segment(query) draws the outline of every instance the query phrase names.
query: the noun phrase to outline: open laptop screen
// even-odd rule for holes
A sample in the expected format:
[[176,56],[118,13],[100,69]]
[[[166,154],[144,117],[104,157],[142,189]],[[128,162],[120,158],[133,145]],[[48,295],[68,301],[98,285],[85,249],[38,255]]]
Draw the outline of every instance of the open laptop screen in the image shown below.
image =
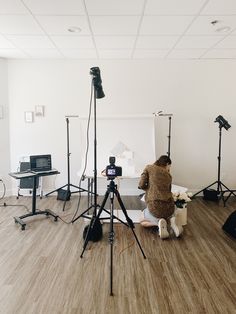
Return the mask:
[[49,155],[36,155],[30,156],[30,165],[31,171],[39,172],[40,171],[47,171],[52,169],[51,159],[51,155],[47,154]]

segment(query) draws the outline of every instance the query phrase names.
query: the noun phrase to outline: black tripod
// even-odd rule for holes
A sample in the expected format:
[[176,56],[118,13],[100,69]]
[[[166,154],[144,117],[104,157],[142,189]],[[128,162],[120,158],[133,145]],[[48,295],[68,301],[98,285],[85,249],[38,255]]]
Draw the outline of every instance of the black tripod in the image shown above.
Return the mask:
[[114,195],[115,195],[117,199],[123,213],[126,219],[127,223],[126,223],[119,219],[118,220],[125,225],[131,229],[137,243],[141,251],[144,258],[145,259],[147,258],[146,257],[139,241],[134,230],[134,223],[129,217],[122,201],[118,189],[117,191],[117,186],[114,182],[114,178],[112,178],[108,186],[107,185],[107,190],[97,215],[92,217],[85,239],[83,247],[83,250],[80,257],[82,258],[87,245],[90,238],[90,234],[93,232],[93,228],[96,224],[98,221],[103,210],[108,211],[104,209],[105,205],[109,196],[110,196],[110,229],[109,233],[110,253],[110,294],[112,297],[113,293],[113,250],[114,234],[115,236],[114,229],[114,219],[118,219],[117,218],[114,214]]
[[[66,116],[67,141],[67,184],[64,185],[46,194],[45,196],[47,196],[64,188],[65,187],[67,187],[65,199],[65,201],[69,200],[70,198],[71,193],[86,192],[87,192],[87,190],[75,185],[70,183],[70,158],[71,152],[70,154],[69,137],[69,118],[72,117],[79,117],[77,116]],[[73,187],[77,189],[77,191],[71,191],[70,187]],[[64,211],[64,208],[63,209]]]
[[[233,190],[230,190],[221,180],[221,172],[220,174],[221,168],[221,147],[222,131],[222,127],[224,127],[225,126],[220,124],[219,127],[219,154],[217,158],[218,158],[218,175],[217,180],[201,190],[193,195],[193,197],[194,197],[205,190],[212,186],[216,184],[217,186],[217,195],[219,195],[219,200],[223,199],[222,200],[224,205],[225,206],[228,199],[231,195],[232,193],[235,197],[236,195]],[[227,192],[229,192],[229,195],[225,198],[223,194]],[[223,189],[224,187],[225,189],[225,190]],[[217,122],[219,121],[214,121]]]

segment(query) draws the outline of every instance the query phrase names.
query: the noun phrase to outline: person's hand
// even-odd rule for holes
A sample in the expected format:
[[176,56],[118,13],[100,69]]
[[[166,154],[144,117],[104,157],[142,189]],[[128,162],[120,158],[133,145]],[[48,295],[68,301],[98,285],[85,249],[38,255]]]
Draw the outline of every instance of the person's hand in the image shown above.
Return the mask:
[[106,176],[106,170],[105,168],[102,172],[101,170],[101,175],[104,176]]

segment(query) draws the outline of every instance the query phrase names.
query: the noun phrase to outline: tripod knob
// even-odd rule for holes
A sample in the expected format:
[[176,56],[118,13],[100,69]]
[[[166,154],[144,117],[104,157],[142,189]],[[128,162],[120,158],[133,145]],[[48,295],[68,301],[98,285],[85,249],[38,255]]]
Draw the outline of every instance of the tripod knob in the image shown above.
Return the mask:
[[113,243],[114,241],[114,235],[115,235],[114,231],[111,231],[109,234],[109,235],[108,239],[110,243]]

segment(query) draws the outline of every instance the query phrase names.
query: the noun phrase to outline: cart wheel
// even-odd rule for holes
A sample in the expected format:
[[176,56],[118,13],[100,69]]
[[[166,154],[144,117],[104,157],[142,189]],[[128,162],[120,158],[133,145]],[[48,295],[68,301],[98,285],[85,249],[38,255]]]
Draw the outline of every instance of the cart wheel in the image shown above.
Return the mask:
[[58,217],[56,217],[55,216],[54,221],[58,221]]
[[25,225],[22,225],[21,229],[24,231],[25,229]]

